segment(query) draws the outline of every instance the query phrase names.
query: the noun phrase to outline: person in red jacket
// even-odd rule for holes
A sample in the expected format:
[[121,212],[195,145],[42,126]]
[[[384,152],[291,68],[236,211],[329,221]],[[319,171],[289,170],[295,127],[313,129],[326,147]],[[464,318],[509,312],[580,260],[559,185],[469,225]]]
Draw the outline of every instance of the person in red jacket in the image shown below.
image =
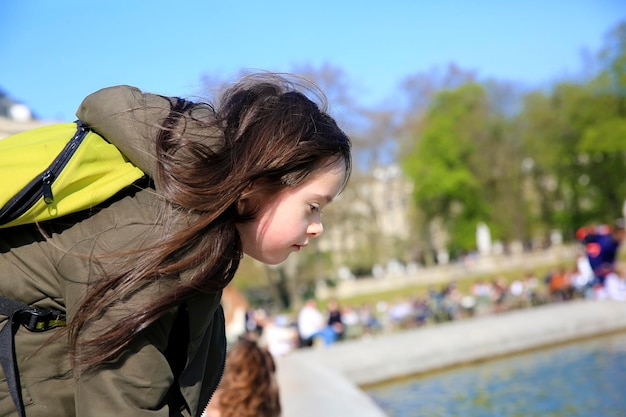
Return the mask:
[[576,237],[583,245],[595,277],[592,285],[598,285],[603,286],[606,276],[610,273],[615,271],[615,265],[620,246],[626,236],[626,224],[624,219],[621,218],[616,220],[613,226],[605,225],[593,225],[581,227],[576,233]]

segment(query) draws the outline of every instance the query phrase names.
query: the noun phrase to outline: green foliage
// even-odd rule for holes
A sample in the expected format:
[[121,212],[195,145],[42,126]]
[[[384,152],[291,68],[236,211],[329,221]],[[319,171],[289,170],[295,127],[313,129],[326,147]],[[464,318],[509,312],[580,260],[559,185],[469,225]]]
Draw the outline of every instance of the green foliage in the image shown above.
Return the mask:
[[452,206],[454,202],[462,203],[465,199],[467,190],[478,192],[480,184],[473,175],[466,163],[467,158],[471,150],[471,145],[460,131],[462,119],[470,116],[475,87],[462,87],[463,90],[442,92],[434,101],[425,117],[426,127],[419,137],[413,152],[405,159],[404,164],[406,171],[415,181],[414,197],[418,206],[432,218],[439,213],[448,219],[451,215]]
[[588,127],[583,133],[581,141],[578,145],[577,151],[586,153],[599,152],[610,154],[618,154],[624,151],[626,136],[626,119],[614,116],[605,120],[600,120],[596,123]]
[[431,103],[419,117],[413,114],[408,117],[415,121],[409,134],[409,150],[403,153],[401,160],[404,171],[415,183],[413,199],[424,221],[421,226],[424,230],[435,221],[440,222],[449,236],[446,247],[458,251],[473,249],[476,224],[483,221],[490,227],[493,238],[506,241],[546,237],[552,229],[561,229],[569,239],[580,225],[591,222],[608,221],[620,216],[626,193],[626,119],[626,23],[621,23],[608,35],[604,48],[597,55],[597,73],[585,80],[565,81],[555,84],[550,91],[531,91],[524,96],[522,110],[515,115],[503,108],[501,97],[495,97],[493,81],[482,84],[469,81],[434,94]]
[[587,82],[556,84],[550,94],[535,93],[528,95],[521,117],[525,125],[524,144],[525,154],[535,162],[532,174],[534,190],[541,201],[537,215],[539,221],[545,225],[560,228],[570,235],[583,223],[611,220],[620,215],[626,192],[626,184],[623,180],[626,173],[626,26],[622,24],[614,31],[599,55],[601,71]]
[[515,197],[512,192],[519,188],[517,171],[520,163],[514,159],[520,155],[513,150],[518,146],[512,139],[512,128],[500,113],[493,108],[485,86],[475,83],[468,83],[451,90],[445,90],[436,95],[423,117],[421,129],[414,131],[412,136],[413,146],[412,151],[405,154],[402,163],[407,175],[413,179],[415,184],[413,197],[418,208],[424,212],[426,224],[437,219],[442,220],[450,236],[449,246],[457,248],[460,252],[475,249],[476,225],[480,222],[488,223],[494,231],[505,231],[511,220],[500,216],[502,206],[522,207],[522,205],[505,203]]

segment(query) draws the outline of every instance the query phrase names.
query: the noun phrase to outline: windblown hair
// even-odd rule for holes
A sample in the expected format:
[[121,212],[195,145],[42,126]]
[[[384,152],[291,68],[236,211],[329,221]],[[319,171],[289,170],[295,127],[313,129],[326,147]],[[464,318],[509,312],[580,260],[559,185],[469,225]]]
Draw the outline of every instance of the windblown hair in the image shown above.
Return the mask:
[[[156,192],[165,200],[162,216],[167,231],[156,243],[138,253],[118,271],[102,278],[90,290],[68,326],[71,352],[76,369],[87,369],[118,357],[140,331],[156,321],[159,317],[200,293],[217,293],[232,280],[242,255],[242,244],[235,224],[253,220],[260,207],[248,206],[244,212],[238,202],[253,192],[273,195],[291,187],[295,187],[310,179],[312,175],[339,160],[346,163],[346,182],[351,170],[350,140],[327,113],[324,96],[313,84],[273,74],[255,74],[243,78],[225,90],[215,104],[193,103],[182,99],[166,98],[170,103],[169,115],[158,128],[156,143],[158,168],[154,179]],[[94,336],[85,337],[104,314],[142,291],[156,285],[161,289],[156,297],[125,307],[125,317],[108,325]],[[304,95],[307,90],[317,94],[319,105]],[[175,226],[173,219],[184,219],[185,227]],[[253,183],[261,186],[249,187]]]
[[281,413],[281,405],[279,388],[275,373],[276,369],[275,362],[270,352],[265,348],[259,347],[255,341],[241,338],[231,346],[227,355],[225,370],[214,400],[220,417],[279,417]]

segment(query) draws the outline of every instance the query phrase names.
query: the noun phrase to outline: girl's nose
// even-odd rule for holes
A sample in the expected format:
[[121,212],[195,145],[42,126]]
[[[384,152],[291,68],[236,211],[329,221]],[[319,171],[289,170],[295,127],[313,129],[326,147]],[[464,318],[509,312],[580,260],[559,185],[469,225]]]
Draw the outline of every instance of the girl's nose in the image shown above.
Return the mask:
[[307,231],[307,234],[312,237],[316,237],[320,236],[323,232],[323,225],[321,221],[317,221],[319,222],[314,222],[309,224]]

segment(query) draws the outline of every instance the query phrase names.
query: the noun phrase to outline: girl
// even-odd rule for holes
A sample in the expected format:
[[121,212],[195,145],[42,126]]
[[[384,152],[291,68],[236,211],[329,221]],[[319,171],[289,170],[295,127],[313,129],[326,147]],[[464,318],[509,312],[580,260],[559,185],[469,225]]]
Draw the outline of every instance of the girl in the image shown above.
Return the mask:
[[[0,235],[0,294],[29,305],[67,312],[68,327],[40,333],[18,330],[15,341],[22,397],[28,416],[200,416],[220,380],[225,358],[224,320],[220,304],[221,290],[231,281],[243,254],[268,264],[278,264],[322,233],[321,212],[345,186],[351,169],[350,141],[324,109],[304,94],[317,91],[282,76],[258,73],[244,78],[225,91],[214,105],[144,93],[130,86],[107,87],[85,98],[76,116],[116,146],[154,181],[152,186],[144,188],[131,187],[98,208],[38,225],[5,229]],[[0,384],[0,415],[15,415],[15,407],[6,387]]]

